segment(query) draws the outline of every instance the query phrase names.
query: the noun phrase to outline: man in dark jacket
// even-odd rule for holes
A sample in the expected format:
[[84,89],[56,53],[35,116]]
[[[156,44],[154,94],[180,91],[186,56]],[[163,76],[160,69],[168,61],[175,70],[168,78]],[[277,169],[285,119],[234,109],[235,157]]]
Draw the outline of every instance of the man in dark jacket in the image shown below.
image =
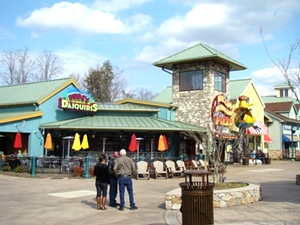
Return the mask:
[[110,182],[109,199],[109,206],[113,207],[117,207],[118,203],[117,205],[116,199],[118,190],[118,177],[115,173],[113,169],[117,158],[118,158],[119,154],[119,152],[117,151],[115,152],[114,153],[113,158],[108,162],[108,166],[110,177]]

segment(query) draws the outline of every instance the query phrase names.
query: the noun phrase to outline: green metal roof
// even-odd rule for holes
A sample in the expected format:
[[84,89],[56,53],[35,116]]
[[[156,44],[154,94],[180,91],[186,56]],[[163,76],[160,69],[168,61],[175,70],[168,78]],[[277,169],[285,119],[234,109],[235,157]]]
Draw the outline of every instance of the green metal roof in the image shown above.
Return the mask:
[[89,116],[73,119],[42,124],[41,123],[40,128],[51,129],[60,129],[93,130],[119,130],[152,131],[205,131],[204,127],[195,126],[188,124],[180,122],[170,121],[165,120],[154,117],[144,116],[125,116],[95,115],[93,116]]
[[290,87],[287,83],[283,82],[284,83],[281,83],[277,85],[274,86],[275,89],[286,88],[290,88]]
[[14,112],[0,113],[0,124],[3,123],[12,122],[14,121],[27,119],[32,118],[38,117],[43,115],[43,112],[41,111],[29,111],[27,112]]
[[172,86],[169,86],[167,87],[160,93],[154,98],[154,101],[166,103],[171,104],[172,102]]
[[154,65],[159,67],[166,68],[170,70],[172,70],[173,65],[176,64],[188,62],[192,62],[208,60],[213,60],[220,61],[226,64],[230,67],[231,67],[230,71],[245,70],[246,68],[247,67],[226,55],[222,53],[207,45],[203,44],[199,44],[191,47],[175,54],[158,61],[154,63]]
[[169,108],[173,108],[174,106],[169,103],[157,101],[155,100],[144,100],[129,98],[125,98],[127,99],[123,99],[116,102],[116,104],[131,105],[143,105],[149,108],[150,107],[160,107]]
[[[64,88],[72,83],[77,87],[79,86],[75,81],[69,78],[64,78],[66,79],[61,79],[45,81],[41,82],[30,83],[7,86],[0,86],[0,97],[1,95],[0,107],[4,107],[18,105],[26,105],[35,103],[40,104],[42,103]],[[5,96],[4,98],[1,96]]]
[[145,105],[127,104],[108,103],[97,103],[98,109],[98,111],[102,111],[119,112],[129,112],[127,111],[134,112],[157,112],[160,110],[156,107]]
[[262,100],[263,98],[264,103],[276,103],[287,102],[291,102],[298,103],[297,100],[291,97],[278,97],[274,95],[270,96],[261,96]]
[[229,88],[230,92],[230,101],[237,101],[238,98],[246,88],[251,82],[251,78],[248,78],[246,79],[230,80]]

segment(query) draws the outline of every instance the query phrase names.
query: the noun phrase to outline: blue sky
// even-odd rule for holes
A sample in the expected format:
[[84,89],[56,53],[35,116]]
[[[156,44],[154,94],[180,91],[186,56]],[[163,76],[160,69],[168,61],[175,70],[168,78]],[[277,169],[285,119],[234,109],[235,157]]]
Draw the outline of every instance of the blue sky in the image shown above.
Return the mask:
[[[123,70],[130,89],[139,88],[149,89],[156,93],[171,85],[171,76],[153,65],[154,62],[197,44],[204,43],[228,55],[246,66],[248,70],[237,72],[231,72],[231,79],[247,78],[252,77],[260,95],[267,95],[274,94],[273,86],[284,81],[283,77],[267,56],[260,35],[261,26],[268,49],[274,60],[282,59],[288,55],[290,47],[300,35],[300,0],[283,1],[275,0],[241,0],[237,1],[223,0],[118,0],[89,0],[67,1],[43,0],[0,0],[0,51],[15,50],[28,47],[31,54],[36,54],[46,49],[58,55],[64,61],[64,78],[73,73],[85,74],[89,67],[95,67],[102,64],[105,60],[110,60],[112,64]],[[298,53],[294,59],[293,63],[300,62]]]

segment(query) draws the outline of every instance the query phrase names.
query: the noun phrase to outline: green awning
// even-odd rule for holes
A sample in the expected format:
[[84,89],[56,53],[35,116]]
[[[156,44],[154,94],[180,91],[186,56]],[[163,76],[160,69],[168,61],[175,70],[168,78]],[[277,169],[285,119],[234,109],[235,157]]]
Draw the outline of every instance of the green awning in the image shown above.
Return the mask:
[[117,130],[150,131],[194,131],[205,132],[206,130],[204,127],[196,126],[180,122],[172,121],[165,120],[154,117],[148,116],[123,116],[96,115],[92,116],[88,116],[74,119],[41,124],[39,128],[50,129],[62,129],[91,130]]

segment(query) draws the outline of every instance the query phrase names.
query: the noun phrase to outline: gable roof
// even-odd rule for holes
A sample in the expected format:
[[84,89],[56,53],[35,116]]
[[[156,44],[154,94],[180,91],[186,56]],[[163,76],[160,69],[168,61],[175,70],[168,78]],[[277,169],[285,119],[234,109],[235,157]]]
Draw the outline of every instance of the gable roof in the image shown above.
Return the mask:
[[0,96],[5,96],[5,98],[1,98],[0,103],[0,107],[16,106],[25,105],[31,105],[35,103],[39,105],[41,104],[66,87],[71,84],[78,88],[79,86],[73,79],[67,78],[62,79],[52,80],[45,81],[13,85],[9,86],[0,86]]
[[[244,94],[248,87],[252,85],[257,96],[263,107],[265,107],[264,101],[263,100],[257,91],[256,87],[252,79],[250,78],[245,78],[247,79],[230,80],[229,86],[230,90],[230,101],[235,102],[237,102],[238,97]],[[250,97],[249,95],[248,97]]]
[[262,96],[263,101],[266,103],[274,103],[278,102],[276,103],[287,102],[292,102],[297,103],[297,100],[295,98],[289,97],[278,97],[275,95],[271,95],[269,96]]
[[[274,86],[274,89],[279,89],[286,88],[291,89],[291,88],[286,82],[282,82],[284,83],[281,83],[277,85]],[[294,85],[291,86],[294,88]]]
[[131,104],[135,104],[149,106],[158,107],[169,108],[173,108],[174,106],[169,103],[162,102],[149,100],[143,100],[130,98],[126,98],[115,102],[117,104],[126,104],[130,103]]
[[242,96],[243,91],[249,86],[251,82],[251,78],[248,78],[246,79],[230,80],[229,86],[230,90],[230,100],[233,101],[237,101],[238,98],[241,94]]
[[43,112],[41,111],[26,111],[24,112],[16,112],[0,113],[0,124],[2,123],[6,123],[15,121],[27,119],[43,116]]
[[296,124],[300,125],[300,121],[299,120],[291,119],[280,114],[270,110],[266,108],[264,110],[265,114],[266,114],[271,117],[278,120],[279,122],[283,123],[285,122],[289,124]]
[[295,104],[292,102],[278,102],[274,103],[267,103],[265,104],[266,108],[267,109],[274,112],[289,112],[293,106]]
[[173,99],[172,98],[172,86],[167,86],[164,90],[157,95],[153,100],[157,102],[161,102],[171,104]]
[[201,44],[196,45],[184,50],[165,58],[158,61],[154,63],[155,66],[172,70],[173,65],[176,64],[192,62],[210,60],[214,60],[222,62],[222,63],[227,65],[229,66],[231,71],[243,70],[247,69],[245,68],[247,67],[226,55],[205,44]]

